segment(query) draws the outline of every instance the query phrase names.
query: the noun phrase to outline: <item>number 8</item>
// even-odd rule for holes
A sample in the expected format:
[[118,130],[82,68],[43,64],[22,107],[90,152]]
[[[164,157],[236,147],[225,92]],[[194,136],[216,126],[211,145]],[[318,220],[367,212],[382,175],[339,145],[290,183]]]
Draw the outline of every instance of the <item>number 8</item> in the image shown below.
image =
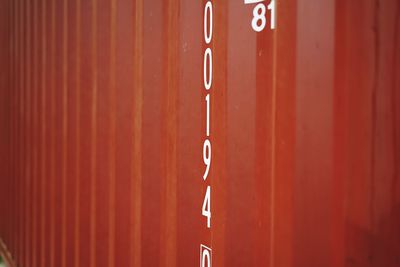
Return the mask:
[[[258,32],[262,31],[265,27],[266,23],[266,18],[265,16],[266,12],[266,8],[264,4],[260,3],[258,5],[257,4],[253,10],[252,28],[257,32]],[[260,20],[262,24],[258,25],[258,23]]]

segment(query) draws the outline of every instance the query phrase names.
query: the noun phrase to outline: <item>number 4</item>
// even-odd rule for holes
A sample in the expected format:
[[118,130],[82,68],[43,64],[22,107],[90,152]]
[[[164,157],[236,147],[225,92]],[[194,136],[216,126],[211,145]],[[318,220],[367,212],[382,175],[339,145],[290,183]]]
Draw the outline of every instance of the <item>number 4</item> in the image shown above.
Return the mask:
[[207,186],[207,188],[205,196],[202,207],[202,215],[206,217],[207,217],[207,228],[210,228],[211,220],[211,211],[210,194],[210,186]]

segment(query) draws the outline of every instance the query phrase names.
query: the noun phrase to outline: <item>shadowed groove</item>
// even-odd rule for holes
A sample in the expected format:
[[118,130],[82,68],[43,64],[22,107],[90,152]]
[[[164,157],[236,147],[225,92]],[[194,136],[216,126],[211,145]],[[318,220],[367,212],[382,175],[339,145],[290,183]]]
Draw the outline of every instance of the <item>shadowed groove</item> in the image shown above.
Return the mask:
[[26,117],[26,92],[25,88],[27,81],[27,73],[28,69],[27,64],[27,42],[26,25],[27,17],[26,4],[26,0],[21,0],[20,10],[21,24],[21,41],[22,39],[21,48],[21,67],[22,71],[21,86],[20,108],[19,110],[21,118],[21,124],[20,139],[21,143],[20,154],[20,162],[19,167],[20,171],[20,175],[22,182],[22,193],[24,197],[22,201],[22,220],[21,227],[23,232],[21,245],[22,249],[21,256],[22,259],[21,264],[24,264],[24,260],[26,256],[26,248],[25,244],[26,240],[26,199],[26,167],[26,153],[24,153],[26,146],[26,135],[25,133],[27,128]]
[[[5,42],[5,48],[2,50],[9,53],[5,53],[5,61],[7,65],[3,66],[5,74],[6,85],[3,89],[3,102],[2,106],[4,107],[3,114],[3,126],[8,130],[3,131],[4,135],[3,139],[4,145],[3,149],[1,149],[7,153],[2,155],[3,159],[2,161],[3,163],[3,177],[11,177],[11,161],[13,154],[12,148],[12,144],[13,124],[11,120],[12,114],[12,99],[11,92],[10,88],[12,88],[12,80],[11,76],[13,71],[13,63],[12,59],[14,46],[12,38],[12,3],[6,1],[4,11],[6,14],[6,24],[4,32],[5,36],[5,39],[9,40],[9,42]],[[14,182],[13,187],[14,192],[13,207],[15,221],[13,223],[13,233],[14,231],[13,240],[13,251],[15,251],[17,246],[17,239],[18,233],[16,225],[17,209],[17,181],[13,179]],[[0,209],[3,215],[6,211],[2,206]],[[4,156],[8,154],[8,157]]]
[[[13,113],[12,111],[14,107],[12,105],[13,98],[11,92],[11,88],[13,88],[13,83],[12,76],[14,64],[12,59],[15,45],[13,41],[12,34],[13,25],[12,16],[13,8],[11,2],[4,2],[3,6],[5,21],[3,24],[3,38],[10,42],[4,42],[4,46],[2,50],[4,52],[3,59],[5,63],[2,70],[4,82],[4,86],[2,90],[3,96],[1,96],[3,101],[2,106],[4,108],[2,112],[3,126],[8,130],[3,130],[3,146],[2,150],[8,154],[2,154],[2,170],[1,172],[3,177],[11,177],[12,173],[11,161],[14,155],[13,147],[14,135],[13,127],[14,125],[11,119]],[[12,192],[13,196],[12,203],[13,219],[11,222],[13,227],[12,246],[12,250],[15,251],[17,247],[18,234],[17,227],[17,209],[18,197],[17,186],[18,184],[16,179],[12,179]],[[2,208],[1,212],[4,214],[8,211]],[[2,198],[1,201],[5,201]]]
[[[18,192],[19,184],[15,174],[16,148],[16,128],[15,111],[16,107],[15,98],[15,94],[12,90],[16,88],[15,84],[16,80],[14,77],[15,73],[16,55],[15,24],[15,1],[8,3],[7,11],[8,15],[8,37],[10,41],[8,47],[9,54],[8,55],[8,59],[9,71],[7,75],[8,79],[8,86],[4,100],[5,101],[9,100],[9,102],[5,102],[4,106],[7,106],[8,112],[6,125],[10,128],[7,132],[8,144],[5,150],[9,154],[9,159],[7,161],[7,170],[6,177],[14,177],[15,182],[14,187],[16,197],[15,198],[14,210],[16,214],[13,216],[17,217],[19,204]],[[15,233],[14,240],[14,258],[19,246],[19,238],[18,219],[14,223],[14,229]],[[6,210],[1,209],[2,214],[5,214]],[[4,221],[1,226],[4,228]]]

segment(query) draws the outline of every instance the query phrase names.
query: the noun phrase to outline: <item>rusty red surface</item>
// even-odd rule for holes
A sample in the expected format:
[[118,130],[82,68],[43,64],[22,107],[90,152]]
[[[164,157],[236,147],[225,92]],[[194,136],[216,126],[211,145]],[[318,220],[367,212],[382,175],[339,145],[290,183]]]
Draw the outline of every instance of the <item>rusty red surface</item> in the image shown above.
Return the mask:
[[[335,0],[317,1],[275,0],[276,21],[271,18],[270,0],[247,4],[243,1],[131,0],[2,0],[0,4],[0,186],[0,235],[3,254],[9,252],[17,266],[55,267],[80,266],[200,266],[201,243],[210,249],[212,266],[329,267],[400,267],[400,2],[396,0],[375,0],[357,1]],[[204,89],[203,73],[204,53],[208,47],[212,52],[212,84],[209,90]],[[213,18],[211,42],[204,41],[204,13],[207,2],[211,2]],[[209,177],[204,181],[203,143],[208,137],[212,145]],[[207,229],[207,218],[201,214],[207,185],[211,187],[211,226]],[[210,136],[206,135],[206,95],[210,97]],[[265,10],[265,27],[258,31],[262,21],[253,10]],[[254,15],[258,24],[252,25]],[[271,30],[271,21],[277,24]]]

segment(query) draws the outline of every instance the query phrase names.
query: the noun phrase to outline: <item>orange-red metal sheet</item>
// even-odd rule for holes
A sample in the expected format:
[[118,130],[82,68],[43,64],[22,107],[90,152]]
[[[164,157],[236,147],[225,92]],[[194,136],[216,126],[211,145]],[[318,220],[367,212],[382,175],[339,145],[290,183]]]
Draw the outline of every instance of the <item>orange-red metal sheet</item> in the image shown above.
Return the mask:
[[[400,3],[394,0],[347,1],[343,0],[310,1],[283,0],[247,1],[127,0],[2,0],[0,4],[0,102],[0,159],[1,211],[0,229],[1,253],[8,250],[17,266],[212,266],[200,262],[210,260],[213,266],[332,267],[347,266],[400,267]],[[205,200],[210,187],[210,203]],[[211,212],[209,228],[207,211]]]

